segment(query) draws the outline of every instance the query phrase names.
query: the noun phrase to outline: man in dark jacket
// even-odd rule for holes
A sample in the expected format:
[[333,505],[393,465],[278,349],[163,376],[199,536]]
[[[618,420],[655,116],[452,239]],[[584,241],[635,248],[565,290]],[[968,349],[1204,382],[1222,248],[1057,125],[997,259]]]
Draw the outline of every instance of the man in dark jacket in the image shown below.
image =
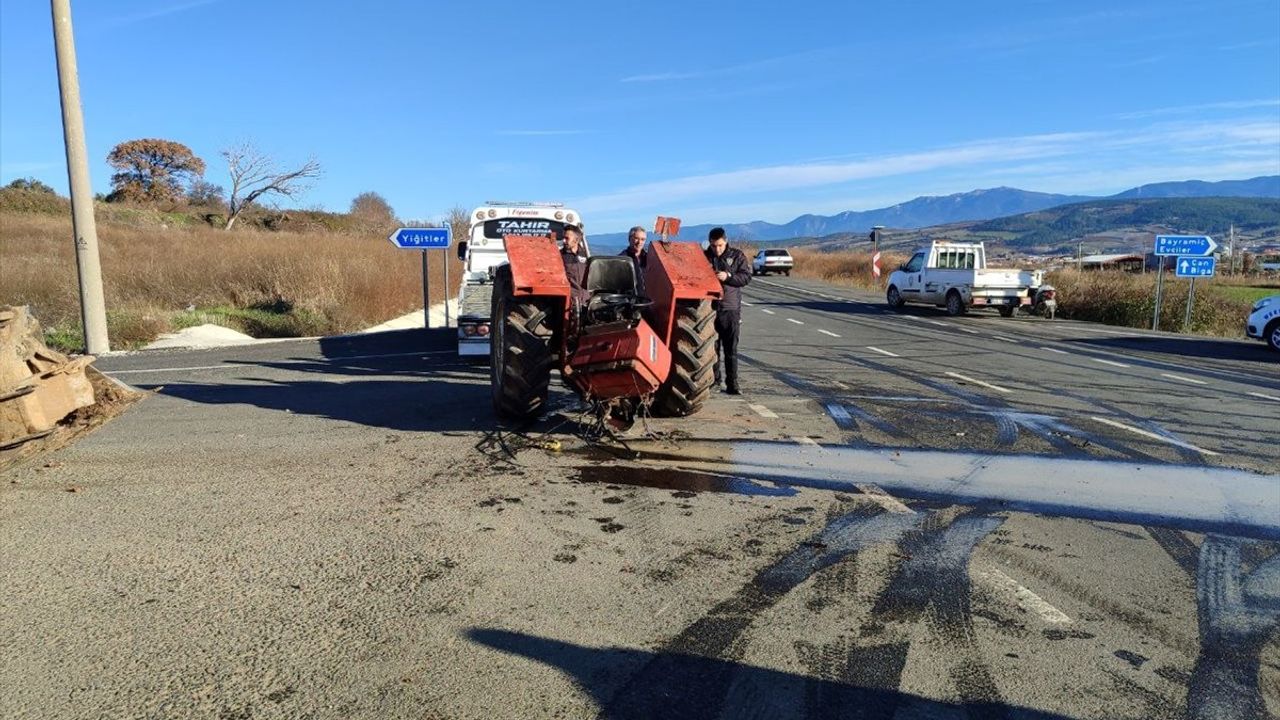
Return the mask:
[[750,263],[741,251],[728,247],[724,228],[716,227],[710,231],[708,237],[709,245],[705,253],[722,287],[722,299],[715,303],[718,358],[715,367],[715,381],[718,387],[723,377],[726,394],[741,395],[738,380],[738,366],[736,354],[740,328],[741,288],[749,283],[751,278]]
[[582,244],[583,236],[581,228],[571,225],[566,225],[563,231],[563,243],[560,252],[566,275],[569,282],[573,301],[584,305],[589,298],[586,288],[586,264],[587,258],[586,251]]
[[644,247],[647,237],[646,230],[641,226],[636,226],[631,228],[628,234],[628,247],[618,254],[631,258],[633,262],[636,276],[637,295],[645,296],[643,271],[647,263],[647,251]]

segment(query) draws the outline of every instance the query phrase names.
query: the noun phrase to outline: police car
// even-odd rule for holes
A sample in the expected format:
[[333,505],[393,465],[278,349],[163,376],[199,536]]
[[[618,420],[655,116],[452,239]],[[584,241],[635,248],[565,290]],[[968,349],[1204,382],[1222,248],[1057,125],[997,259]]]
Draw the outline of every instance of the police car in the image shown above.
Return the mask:
[[1272,350],[1280,351],[1280,295],[1273,295],[1260,299],[1255,303],[1247,320],[1246,333],[1248,337],[1260,339],[1268,343]]

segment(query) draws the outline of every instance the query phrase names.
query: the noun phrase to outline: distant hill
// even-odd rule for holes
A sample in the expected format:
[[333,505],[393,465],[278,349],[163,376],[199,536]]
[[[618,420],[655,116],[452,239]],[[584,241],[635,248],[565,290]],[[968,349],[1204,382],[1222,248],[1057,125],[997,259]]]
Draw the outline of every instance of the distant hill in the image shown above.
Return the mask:
[[[829,216],[806,214],[782,225],[761,221],[722,224],[731,238],[755,242],[822,237],[841,233],[866,234],[873,225],[882,225],[897,229],[914,229],[967,221],[981,221],[1033,212],[1063,205],[1101,199],[1088,196],[1075,196],[1035,192],[1006,187],[997,187],[944,196],[924,196],[886,208],[866,211],[848,211]],[[1131,189],[1110,197],[1116,199],[1145,198],[1244,197],[1280,198],[1280,176],[1266,176],[1243,180],[1208,182],[1195,180],[1151,184]],[[593,247],[603,250],[618,249],[626,245],[626,233],[608,233],[589,236]],[[703,240],[714,224],[684,226],[680,238]]]
[[976,224],[967,229],[972,233],[1012,233],[1002,244],[1011,247],[1055,247],[1082,236],[1127,230],[1143,230],[1224,236],[1233,224],[1238,232],[1249,233],[1280,227],[1280,199],[1226,197],[1108,199],[1067,205],[1015,216],[995,219]]

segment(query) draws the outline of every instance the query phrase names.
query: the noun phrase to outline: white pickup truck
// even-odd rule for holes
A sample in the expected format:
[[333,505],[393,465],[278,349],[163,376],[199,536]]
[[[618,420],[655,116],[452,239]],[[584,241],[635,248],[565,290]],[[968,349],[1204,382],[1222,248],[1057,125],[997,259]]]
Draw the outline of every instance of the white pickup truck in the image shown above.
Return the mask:
[[1036,290],[1043,281],[1042,271],[987,268],[984,244],[934,241],[928,249],[919,251],[889,276],[886,298],[891,307],[898,308],[907,303],[928,304],[946,308],[948,315],[959,315],[974,307],[996,307],[1002,316],[1010,318],[1018,307],[1032,304]]

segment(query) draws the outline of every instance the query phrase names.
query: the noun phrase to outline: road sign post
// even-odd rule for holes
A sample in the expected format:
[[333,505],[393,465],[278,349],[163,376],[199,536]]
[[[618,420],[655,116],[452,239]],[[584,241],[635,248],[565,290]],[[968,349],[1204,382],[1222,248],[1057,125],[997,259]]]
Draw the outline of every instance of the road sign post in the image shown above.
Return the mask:
[[1211,237],[1202,235],[1156,235],[1155,240],[1154,255],[1158,258],[1159,266],[1152,330],[1158,330],[1160,310],[1163,292],[1163,280],[1165,257],[1175,257],[1175,276],[1192,278],[1184,322],[1184,330],[1189,328],[1194,294],[1194,277],[1210,277],[1214,274],[1215,258],[1211,255],[1218,246]]
[[[422,251],[422,276],[424,311],[424,328],[430,329],[429,263],[428,250],[436,249],[447,250],[451,245],[451,228],[447,225],[443,227],[427,228],[399,228],[387,238],[395,246],[402,249],[417,249]],[[445,327],[449,326],[448,295],[448,276],[447,265],[449,260],[445,257]]]

